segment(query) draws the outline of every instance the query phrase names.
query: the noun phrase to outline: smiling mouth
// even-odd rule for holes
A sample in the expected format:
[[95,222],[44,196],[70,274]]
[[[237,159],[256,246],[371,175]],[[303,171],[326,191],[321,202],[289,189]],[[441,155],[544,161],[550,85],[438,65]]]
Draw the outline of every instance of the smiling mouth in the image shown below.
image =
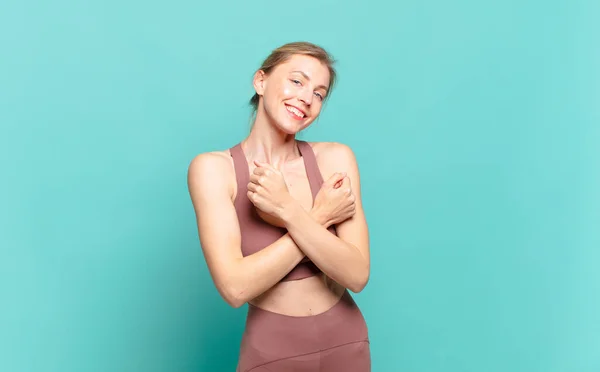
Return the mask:
[[299,120],[299,119],[303,119],[306,115],[300,110],[292,106],[290,106],[286,104],[285,106],[287,111],[295,118]]

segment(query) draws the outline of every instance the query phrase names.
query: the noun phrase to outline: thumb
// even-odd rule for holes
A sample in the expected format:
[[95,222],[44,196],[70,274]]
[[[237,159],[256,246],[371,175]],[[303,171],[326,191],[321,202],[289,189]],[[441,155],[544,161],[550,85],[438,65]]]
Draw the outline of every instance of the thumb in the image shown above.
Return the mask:
[[274,172],[279,172],[280,170],[279,168],[275,166],[270,163],[266,162],[264,162],[256,161],[255,159],[254,163],[257,167],[266,169],[270,170]]
[[350,178],[348,177],[344,177],[342,181],[339,183],[338,187],[342,187],[343,186],[347,187],[350,186]]
[[341,182],[346,175],[346,173],[344,172],[336,172],[328,179],[327,184],[328,186],[336,188],[340,186],[337,184]]
[[253,160],[254,164],[258,167],[271,167],[270,164],[258,161],[259,160]]

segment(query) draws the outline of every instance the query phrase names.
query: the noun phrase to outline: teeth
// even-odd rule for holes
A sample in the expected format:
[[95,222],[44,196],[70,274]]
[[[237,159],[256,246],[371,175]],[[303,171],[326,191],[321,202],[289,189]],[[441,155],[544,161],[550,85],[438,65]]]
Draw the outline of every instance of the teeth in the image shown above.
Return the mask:
[[304,117],[304,114],[302,112],[295,108],[290,106],[286,106],[287,110],[302,118]]

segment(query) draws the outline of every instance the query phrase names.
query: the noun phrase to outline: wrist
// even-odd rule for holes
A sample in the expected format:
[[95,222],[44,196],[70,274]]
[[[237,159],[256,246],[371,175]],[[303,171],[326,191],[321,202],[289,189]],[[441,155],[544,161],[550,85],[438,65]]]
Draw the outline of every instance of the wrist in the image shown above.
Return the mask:
[[284,205],[280,213],[279,217],[282,221],[286,225],[291,221],[298,215],[299,211],[299,209],[303,209],[302,208],[298,202],[293,199],[290,200],[290,201],[285,204]]
[[310,211],[309,213],[312,218],[321,225],[325,226],[327,229],[328,225],[328,221],[325,214],[317,207],[313,207]]

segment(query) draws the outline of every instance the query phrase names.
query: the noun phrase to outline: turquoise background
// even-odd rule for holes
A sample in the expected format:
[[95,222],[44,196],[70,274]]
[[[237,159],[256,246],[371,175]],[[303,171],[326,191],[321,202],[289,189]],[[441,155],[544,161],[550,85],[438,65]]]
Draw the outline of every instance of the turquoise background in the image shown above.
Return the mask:
[[370,327],[374,371],[454,372],[600,372],[600,127],[600,3],[596,1],[307,1],[296,3],[269,1],[234,2],[162,1],[3,1],[0,6],[0,370],[8,372],[133,371],[234,371],[246,308],[232,309],[220,299],[210,279],[199,245],[185,178],[189,161],[198,153],[231,147],[248,133],[252,74],[272,49],[288,41],[307,40],[324,45],[338,59],[339,83],[320,118],[301,138],[348,143],[355,151],[361,168],[365,206],[372,236],[372,276],[366,289],[355,296]]

